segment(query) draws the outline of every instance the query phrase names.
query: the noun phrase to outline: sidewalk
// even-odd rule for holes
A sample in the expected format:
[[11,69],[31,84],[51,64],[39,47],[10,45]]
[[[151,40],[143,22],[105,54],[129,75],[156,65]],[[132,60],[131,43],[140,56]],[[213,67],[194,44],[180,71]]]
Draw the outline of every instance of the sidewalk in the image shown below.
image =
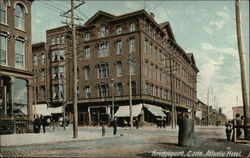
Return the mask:
[[[114,135],[112,135],[112,132],[106,133],[105,137],[102,136],[101,131],[101,127],[96,127],[94,132],[84,130],[85,126],[84,128],[80,127],[78,129],[78,138],[73,140],[73,136],[72,125],[68,127],[64,131],[62,127],[60,127],[54,131],[51,129],[47,128],[46,133],[29,133],[20,134],[4,135],[0,135],[0,146],[12,146],[25,145],[44,144],[73,141],[88,140],[102,138],[110,137],[114,137]],[[42,128],[41,131],[42,132]]]

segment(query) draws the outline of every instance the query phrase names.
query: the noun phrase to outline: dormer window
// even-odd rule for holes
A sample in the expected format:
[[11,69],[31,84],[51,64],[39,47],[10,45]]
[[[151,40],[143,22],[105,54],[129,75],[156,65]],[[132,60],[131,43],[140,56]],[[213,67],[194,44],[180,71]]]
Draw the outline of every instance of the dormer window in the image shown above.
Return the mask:
[[116,30],[117,34],[121,34],[122,32],[122,27],[120,25],[119,28],[118,26]]
[[106,37],[108,34],[108,29],[104,26],[100,28],[99,33],[100,37]]
[[90,33],[86,33],[85,36],[85,40],[87,40],[85,41],[90,40]]
[[136,24],[132,23],[130,25],[130,32],[135,31],[135,25]]
[[19,29],[24,30],[24,7],[23,5],[18,3],[15,8],[15,28]]

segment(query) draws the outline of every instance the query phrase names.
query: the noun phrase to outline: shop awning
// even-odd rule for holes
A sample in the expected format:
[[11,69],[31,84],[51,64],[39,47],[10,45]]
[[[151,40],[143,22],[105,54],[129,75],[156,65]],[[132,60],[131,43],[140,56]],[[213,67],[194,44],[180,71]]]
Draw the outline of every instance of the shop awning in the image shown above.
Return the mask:
[[[118,110],[115,114],[116,117],[128,117],[130,116],[129,111],[130,113],[129,108],[129,106],[120,106]],[[142,109],[142,104],[136,104],[138,105],[133,105],[132,108],[132,113],[133,117],[137,117],[140,113]]]
[[202,117],[202,112],[200,111],[196,111],[195,115],[197,115],[195,116],[201,119]]
[[164,110],[160,107],[147,104],[144,104],[144,107],[148,109],[148,111],[150,111],[153,115],[157,116],[161,116],[164,117],[167,115],[162,111]]
[[59,114],[63,113],[63,106],[58,106],[60,107],[49,107],[49,110],[51,114]]
[[47,108],[47,104],[37,104],[33,106],[37,106],[34,108],[36,109],[35,114],[46,116],[50,116],[51,114],[51,113],[48,107]]

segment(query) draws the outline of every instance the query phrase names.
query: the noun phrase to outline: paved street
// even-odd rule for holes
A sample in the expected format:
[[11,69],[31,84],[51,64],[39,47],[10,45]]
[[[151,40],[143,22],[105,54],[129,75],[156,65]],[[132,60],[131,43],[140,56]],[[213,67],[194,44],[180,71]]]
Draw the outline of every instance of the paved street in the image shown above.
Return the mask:
[[[209,150],[213,154],[220,152],[229,153],[228,157],[235,157],[238,155],[241,157],[247,157],[250,151],[250,144],[233,144],[235,143],[225,141],[224,127],[196,127],[195,131],[197,136],[196,143],[197,141],[197,146],[193,147],[186,147],[186,148],[177,146],[178,138],[178,129],[171,130],[173,129],[167,128],[146,127],[138,129],[131,130],[124,128],[118,128],[118,134],[115,136],[112,135],[112,128],[106,129],[106,137],[101,137],[101,128],[79,127],[79,133],[91,133],[94,139],[80,139],[73,141],[55,143],[49,143],[37,145],[25,145],[17,146],[1,147],[1,155],[4,157],[34,157],[38,156],[45,157],[53,157],[57,156],[62,157],[151,157],[164,157],[164,153],[169,155],[169,152],[179,153],[184,152],[184,156],[201,157],[199,154],[203,153],[203,157]],[[53,132],[63,137],[65,131],[58,130],[60,131]],[[234,156],[229,155],[235,154]]]

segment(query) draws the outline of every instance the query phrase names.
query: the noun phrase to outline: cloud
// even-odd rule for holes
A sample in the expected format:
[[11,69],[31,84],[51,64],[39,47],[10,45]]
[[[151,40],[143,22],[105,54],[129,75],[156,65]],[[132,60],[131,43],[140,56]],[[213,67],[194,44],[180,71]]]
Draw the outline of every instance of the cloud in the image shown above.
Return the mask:
[[129,9],[134,10],[138,9],[139,6],[138,3],[130,1],[126,1],[124,4],[126,8],[127,7]]
[[[230,20],[230,16],[227,12],[223,11],[219,11],[221,12],[216,12],[216,14],[220,19],[214,21],[210,21],[209,25],[213,26],[214,25],[215,25],[217,29],[222,29],[226,23],[227,22]],[[225,11],[225,6],[224,9]]]
[[212,28],[205,26],[207,27],[203,27],[203,30],[210,34],[214,33],[213,32],[213,29],[210,29]]
[[238,55],[238,53],[237,49],[233,48],[220,48],[216,47],[209,43],[203,43],[201,46],[202,50],[209,51],[211,53],[217,53],[228,54],[234,56]]

